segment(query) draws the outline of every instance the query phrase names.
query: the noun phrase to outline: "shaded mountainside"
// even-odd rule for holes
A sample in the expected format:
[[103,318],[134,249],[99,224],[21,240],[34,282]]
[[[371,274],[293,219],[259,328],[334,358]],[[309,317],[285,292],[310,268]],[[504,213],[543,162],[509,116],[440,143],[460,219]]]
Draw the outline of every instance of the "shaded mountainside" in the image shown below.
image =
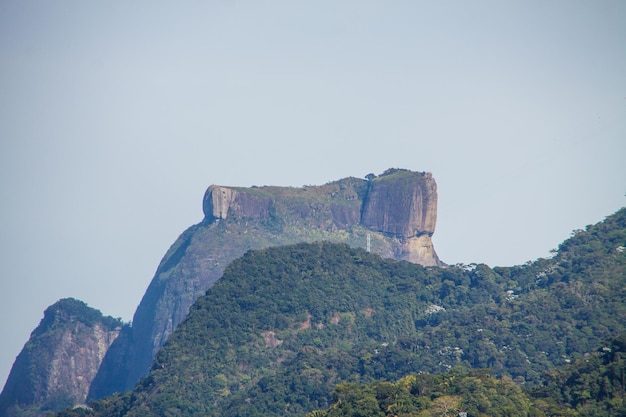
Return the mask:
[[249,250],[301,242],[327,241],[342,242],[354,247],[366,247],[369,235],[371,251],[385,257],[407,260],[425,265],[441,265],[432,245],[431,237],[435,230],[437,206],[437,188],[431,174],[391,168],[378,177],[369,174],[368,179],[347,178],[319,186],[306,186],[301,188],[268,186],[247,188],[237,187],[209,186],[203,201],[204,221],[187,229],[172,246],[162,261],[134,316],[132,328],[123,332],[109,352],[91,388],[90,398],[99,398],[114,392],[121,392],[132,388],[139,378],[145,375],[155,354],[186,315],[191,304],[218,280],[229,263]]
[[118,336],[123,325],[120,320],[102,316],[100,312],[89,307],[83,302],[70,298],[63,299],[46,309],[43,319],[33,332],[13,365],[5,386],[0,396],[0,416],[34,416],[61,409],[85,401],[92,381],[108,348]]
[[561,245],[554,257],[515,267],[491,269],[485,265],[461,265],[439,268],[382,258],[377,255],[342,244],[325,243],[303,244],[252,251],[228,265],[222,278],[192,305],[189,313],[156,356],[148,376],[140,381],[133,392],[92,403],[92,410],[82,410],[83,415],[96,416],[290,416],[298,416],[331,406],[335,385],[347,382],[365,384],[378,380],[395,381],[413,372],[443,373],[455,367],[490,368],[496,378],[508,378],[501,388],[519,391],[512,383],[528,386],[541,386],[545,372],[585,359],[586,353],[595,352],[605,339],[626,332],[626,208],[600,223],[579,231]]

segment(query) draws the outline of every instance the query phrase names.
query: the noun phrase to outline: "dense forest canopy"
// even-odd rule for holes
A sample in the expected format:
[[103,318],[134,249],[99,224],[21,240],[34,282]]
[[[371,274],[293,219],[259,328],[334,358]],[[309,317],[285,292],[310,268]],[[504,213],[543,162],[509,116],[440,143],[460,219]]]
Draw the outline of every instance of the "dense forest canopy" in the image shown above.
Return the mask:
[[[447,410],[466,408],[470,415],[623,415],[623,364],[620,337],[609,348],[606,341],[626,331],[626,210],[621,210],[600,223],[577,231],[551,257],[515,267],[491,268],[486,265],[457,265],[440,268],[395,261],[340,244],[322,243],[304,244],[251,251],[228,266],[223,277],[193,305],[188,316],[157,355],[150,373],[132,392],[92,403],[91,408],[70,412],[98,416],[241,416],[304,415],[315,409],[329,409],[312,415],[384,415],[392,404],[386,393],[398,390],[413,409],[392,415],[434,415],[448,401]],[[378,414],[349,413],[340,407],[353,400],[380,410]],[[578,388],[581,379],[558,369],[573,365],[581,373],[594,373]],[[599,347],[610,349],[610,355],[597,353]],[[592,414],[596,405],[603,410],[601,414]],[[484,399],[478,393],[491,391]]]
[[326,417],[369,416],[391,417],[396,416],[410,417],[457,416],[465,413],[469,416],[527,417],[554,416],[626,416],[625,388],[626,362],[626,334],[622,334],[595,352],[561,370],[546,375],[544,385],[528,389],[520,386],[508,377],[496,378],[489,374],[489,370],[456,367],[445,373],[436,375],[424,373],[411,374],[392,382],[378,381],[365,385],[350,383],[339,384],[333,394],[333,403],[328,409],[312,411],[306,417]]

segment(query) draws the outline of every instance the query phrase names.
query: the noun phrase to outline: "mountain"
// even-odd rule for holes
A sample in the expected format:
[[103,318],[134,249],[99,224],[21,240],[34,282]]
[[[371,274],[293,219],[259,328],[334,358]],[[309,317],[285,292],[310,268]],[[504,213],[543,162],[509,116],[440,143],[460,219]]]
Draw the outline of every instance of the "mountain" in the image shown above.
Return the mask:
[[[330,242],[284,246],[249,251],[226,268],[222,278],[191,306],[189,313],[156,356],[148,375],[141,379],[133,391],[91,403],[89,409],[80,409],[80,415],[103,417],[116,416],[302,416],[311,411],[331,407],[336,384],[352,383],[367,384],[377,381],[396,381],[411,373],[442,374],[458,366],[477,369],[490,368],[491,374],[505,382],[481,381],[494,389],[519,393],[518,386],[555,388],[545,380],[545,373],[573,363],[584,361],[607,339],[626,332],[626,209],[622,209],[602,222],[575,232],[550,259],[542,259],[519,266],[492,269],[485,265],[459,265],[443,267],[430,267],[384,258],[364,250]],[[564,396],[587,395],[580,390],[563,391]],[[614,395],[620,390],[604,389]],[[595,393],[583,382],[580,386]],[[64,416],[77,414],[69,410]],[[624,377],[616,371],[617,380]]]
[[104,316],[98,311],[75,299],[67,298],[59,301],[45,310],[43,319],[33,332],[13,365],[5,386],[0,396],[0,416],[21,416],[40,415],[47,412],[54,411],[85,401],[91,384],[108,348],[118,336],[123,326],[120,320]]
[[370,247],[371,251],[385,257],[405,260],[426,265],[442,265],[433,247],[431,238],[435,230],[437,207],[437,186],[432,174],[399,169],[389,169],[379,176],[369,174],[366,179],[346,178],[320,186],[290,187],[228,187],[213,185],[208,188],[203,199],[204,220],[184,232],[167,252],[134,315],[132,328],[125,329],[109,351],[91,388],[90,398],[100,398],[111,393],[131,389],[139,379],[147,373],[154,356],[177,326],[185,317],[192,303],[218,280],[229,263],[249,250],[301,242],[328,241],[343,242],[355,247]]

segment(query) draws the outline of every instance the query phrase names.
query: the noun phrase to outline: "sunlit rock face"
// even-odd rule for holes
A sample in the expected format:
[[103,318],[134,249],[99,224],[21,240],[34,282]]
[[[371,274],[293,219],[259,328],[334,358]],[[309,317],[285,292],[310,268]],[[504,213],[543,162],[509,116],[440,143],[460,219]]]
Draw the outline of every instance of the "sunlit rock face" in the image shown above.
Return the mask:
[[373,179],[364,202],[361,223],[370,229],[402,238],[410,238],[423,235],[432,236],[435,230],[437,211],[437,189],[435,181],[430,173],[418,173],[407,171],[399,171]]
[[433,246],[431,238],[435,230],[437,214],[437,188],[435,180],[430,173],[422,173],[403,170],[390,170],[385,174],[371,180],[369,189],[363,205],[361,224],[369,229],[380,232],[392,239],[394,248],[394,258],[428,266],[441,265]]
[[226,219],[229,213],[237,218],[258,219],[267,218],[272,205],[272,201],[269,197],[259,196],[246,191],[238,191],[238,189],[214,185],[211,185],[205,194],[203,205],[203,210],[207,219]]

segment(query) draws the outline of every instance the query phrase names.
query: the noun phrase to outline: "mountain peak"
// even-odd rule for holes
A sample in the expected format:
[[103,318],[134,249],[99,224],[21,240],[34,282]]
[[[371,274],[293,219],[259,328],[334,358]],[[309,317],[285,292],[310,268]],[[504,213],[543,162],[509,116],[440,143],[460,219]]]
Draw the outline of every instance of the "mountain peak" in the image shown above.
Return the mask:
[[0,416],[9,415],[7,410],[17,407],[34,415],[40,415],[85,401],[91,384],[108,348],[118,336],[123,326],[121,320],[103,316],[101,312],[88,306],[84,302],[71,298],[66,298],[58,301],[46,309],[43,318],[16,359],[0,397]]
[[389,169],[379,176],[367,175],[368,180],[349,177],[320,186],[290,187],[253,187],[249,188],[212,185],[207,189],[203,201],[205,221],[211,223],[229,218],[257,221],[279,220],[283,224],[301,225],[305,227],[328,230],[339,229],[346,230],[358,225],[389,238],[396,240],[393,245],[392,252],[383,255],[429,266],[441,264],[434,250],[431,239],[435,230],[437,211],[437,189],[435,180],[430,173],[409,171],[405,169]]

